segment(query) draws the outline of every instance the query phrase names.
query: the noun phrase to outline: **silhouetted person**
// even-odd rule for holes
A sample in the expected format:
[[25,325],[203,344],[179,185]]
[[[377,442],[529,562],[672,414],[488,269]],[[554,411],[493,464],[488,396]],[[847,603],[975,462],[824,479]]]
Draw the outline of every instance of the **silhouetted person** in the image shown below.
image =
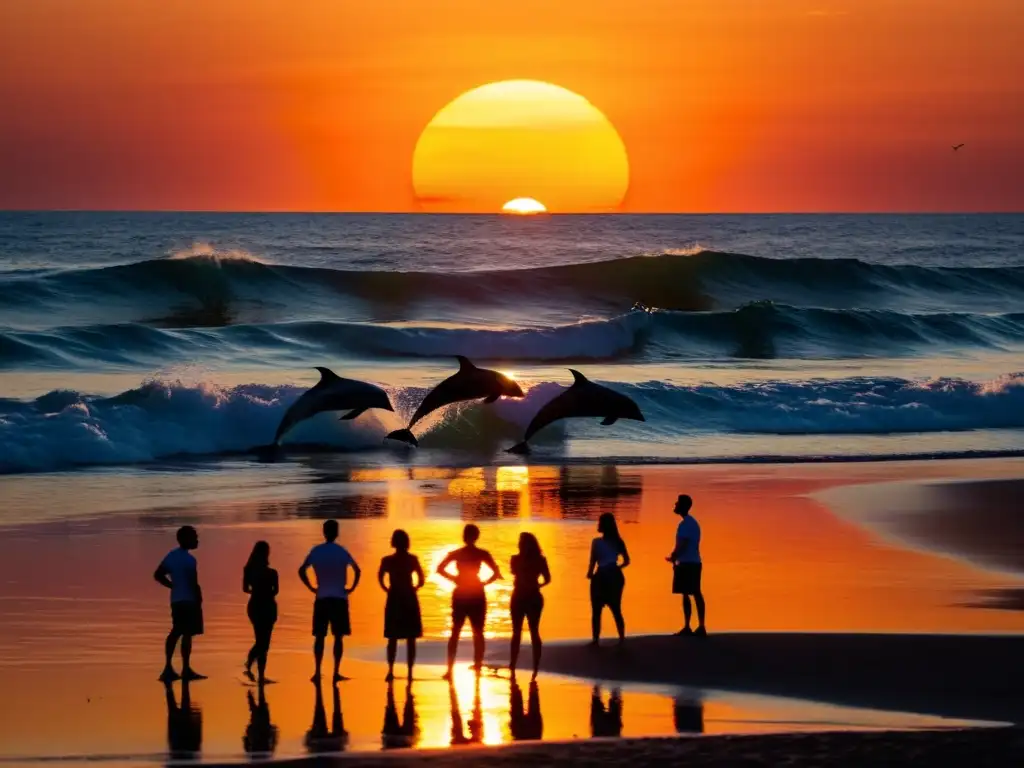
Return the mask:
[[514,680],[518,661],[524,618],[528,624],[532,644],[533,680],[537,675],[542,652],[542,642],[539,626],[544,604],[541,588],[552,582],[549,568],[535,535],[524,531],[519,538],[519,552],[511,558],[510,568],[514,578],[514,585],[510,603],[512,629],[510,651],[510,672]]
[[[358,587],[362,571],[348,551],[336,542],[339,531],[337,520],[328,520],[322,525],[325,542],[314,547],[299,568],[299,576],[304,585],[316,596],[313,614],[313,624],[315,671],[312,680],[316,683],[320,678],[326,636],[329,628],[334,638],[334,666],[333,681],[337,682],[344,679],[340,673],[340,665],[343,653],[343,637],[351,633],[348,596]],[[349,566],[354,570],[354,579],[351,587],[346,586]],[[308,577],[308,568],[314,569],[317,585],[313,586]]]
[[180,707],[178,704],[170,681],[165,681],[165,697],[167,709],[167,728],[168,756],[171,761],[196,759],[200,755],[202,744],[202,714],[198,707],[192,704],[190,696],[190,681],[184,678],[181,684],[182,690]]
[[267,680],[265,675],[267,660],[273,629],[278,617],[278,609],[276,599],[279,589],[278,572],[269,565],[270,546],[266,541],[258,541],[252,551],[243,572],[243,591],[250,595],[247,607],[247,614],[254,630],[254,643],[247,656],[245,667],[245,675],[250,680],[255,680],[251,669],[255,661],[258,669],[258,680],[261,685],[274,681]]
[[513,740],[541,740],[543,733],[543,721],[541,711],[538,683],[534,680],[530,682],[528,704],[524,712],[524,704],[522,692],[518,683],[513,680],[510,687],[510,733]]
[[673,700],[673,716],[674,726],[678,734],[700,734],[704,732],[704,709],[702,701],[691,699],[676,695]]
[[[409,552],[410,540],[405,530],[397,529],[391,537],[391,546],[395,548],[395,553],[382,558],[378,574],[378,583],[387,593],[384,622],[384,635],[387,639],[388,683],[395,679],[393,670],[399,640],[406,639],[408,678],[411,682],[416,656],[416,641],[423,633],[421,613],[417,593],[426,581],[418,558]],[[384,575],[388,577],[386,585]]]
[[[167,554],[154,573],[154,580],[170,590],[172,628],[165,641],[165,666],[159,679],[166,682],[177,679],[197,680],[206,678],[193,670],[190,663],[193,636],[204,634],[204,626],[202,608],[202,595],[198,580],[196,558],[190,553],[199,546],[199,538],[196,530],[191,526],[182,526],[177,532],[176,537],[179,546]],[[179,639],[181,643],[182,673],[178,674],[173,668],[172,658]]]
[[[449,553],[438,567],[437,572],[455,584],[452,600],[452,630],[448,644],[446,680],[451,680],[460,636],[463,626],[468,618],[473,634],[474,656],[474,668],[478,675],[482,668],[485,645],[483,633],[486,615],[486,601],[485,586],[501,578],[500,570],[489,552],[475,545],[481,533],[476,525],[469,524],[464,527],[463,538],[465,546]],[[481,581],[479,571],[482,564],[487,564],[492,573],[486,581]],[[454,562],[457,572],[453,576],[447,569]]]
[[604,737],[617,738],[621,736],[622,728],[622,701],[619,689],[613,688],[606,708],[602,700],[602,692],[600,686],[596,685],[592,688],[591,705],[591,737]]
[[332,702],[333,710],[331,726],[328,730],[326,713],[323,697],[321,683],[317,681],[315,687],[315,704],[312,724],[306,735],[305,744],[308,751],[314,754],[318,753],[339,752],[346,748],[348,735],[344,728],[339,689],[337,685],[332,683]]
[[677,527],[675,548],[667,559],[673,566],[673,593],[682,595],[684,626],[676,635],[682,636],[694,634],[690,626],[692,612],[690,598],[692,594],[697,608],[698,624],[696,636],[706,636],[705,619],[705,602],[701,591],[702,563],[699,548],[701,533],[699,524],[690,514],[692,500],[690,496],[683,494],[678,497],[673,512],[682,518]]
[[382,732],[382,745],[384,749],[407,748],[415,745],[418,733],[418,723],[413,693],[411,684],[406,689],[406,698],[401,719],[399,717],[395,700],[393,681],[389,682],[387,693],[387,701]]
[[465,735],[456,689],[453,682],[449,680],[449,691],[452,727],[451,742],[452,746],[481,743],[483,736],[483,718],[479,675],[474,681],[474,698],[472,712],[468,723],[469,737]]
[[592,611],[592,646],[597,646],[600,638],[602,612],[605,605],[609,608],[615,621],[620,643],[625,641],[625,625],[621,608],[621,604],[625,581],[622,570],[631,563],[625,543],[619,534],[614,516],[610,513],[603,513],[599,518],[598,531],[601,535],[593,540],[587,576],[590,581],[590,595]]
[[251,690],[247,691],[247,699],[250,715],[250,720],[243,738],[243,746],[250,758],[268,758],[272,756],[276,748],[278,733],[277,727],[272,724],[270,710],[266,699],[264,686],[258,686],[258,700]]

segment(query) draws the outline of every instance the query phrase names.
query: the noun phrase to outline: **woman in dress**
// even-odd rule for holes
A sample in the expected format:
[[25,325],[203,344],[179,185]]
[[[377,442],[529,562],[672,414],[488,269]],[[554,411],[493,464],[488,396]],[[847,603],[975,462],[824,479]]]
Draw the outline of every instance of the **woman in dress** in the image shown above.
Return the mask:
[[[243,570],[243,591],[251,596],[246,610],[254,632],[254,643],[248,654],[245,666],[245,674],[248,679],[261,685],[272,682],[266,678],[265,673],[271,638],[278,612],[276,599],[279,589],[278,572],[269,565],[270,546],[266,541],[257,541]],[[252,667],[256,662],[258,670],[258,679],[252,674]]]
[[407,643],[408,680],[412,680],[416,651],[416,639],[422,636],[422,623],[417,591],[424,585],[425,577],[418,558],[410,553],[410,538],[404,530],[398,529],[391,536],[391,545],[396,552],[382,558],[378,574],[378,581],[387,594],[385,609],[384,634],[388,641],[387,648],[388,672],[386,680],[390,683],[394,678],[393,670],[399,640],[404,639]]
[[514,583],[510,606],[512,629],[510,655],[510,672],[514,680],[519,655],[524,618],[528,624],[531,637],[533,656],[533,675],[532,679],[536,680],[542,651],[542,642],[539,629],[540,620],[544,605],[544,600],[540,589],[549,584],[551,580],[548,564],[534,535],[525,531],[519,538],[519,553],[512,556],[510,566],[514,579]]
[[625,627],[621,607],[621,603],[625,582],[622,570],[631,563],[625,543],[619,534],[614,516],[610,513],[604,513],[599,518],[598,531],[601,535],[593,540],[587,578],[591,580],[590,593],[592,612],[592,638],[591,646],[598,646],[600,636],[602,611],[607,605],[613,615],[621,644],[625,638]]

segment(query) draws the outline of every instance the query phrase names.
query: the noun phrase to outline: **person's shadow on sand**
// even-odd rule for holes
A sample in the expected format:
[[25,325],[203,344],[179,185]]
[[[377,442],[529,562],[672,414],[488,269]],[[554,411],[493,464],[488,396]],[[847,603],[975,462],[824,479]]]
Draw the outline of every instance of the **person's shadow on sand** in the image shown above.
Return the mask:
[[247,699],[250,715],[250,720],[243,737],[244,750],[251,759],[266,759],[271,758],[277,746],[278,731],[277,727],[273,725],[269,708],[265,695],[265,686],[258,686],[258,697],[254,697],[251,690],[247,691]]
[[473,708],[468,722],[469,738],[465,734],[456,689],[453,683],[449,682],[449,692],[451,712],[451,745],[455,746],[481,743],[483,735],[483,718],[480,685],[480,678],[475,677]]
[[181,684],[182,691],[180,706],[176,699],[173,687],[170,682],[165,683],[165,697],[167,709],[167,729],[168,757],[170,761],[182,761],[198,759],[201,753],[202,741],[202,714],[200,709],[192,703],[190,696],[190,682],[184,679]]
[[676,695],[673,699],[673,721],[676,732],[680,734],[704,734],[704,706],[701,700],[680,695]]
[[539,688],[536,681],[530,682],[528,703],[524,712],[524,703],[522,691],[517,682],[513,681],[510,686],[510,733],[513,740],[542,740],[543,728],[543,721],[541,711]]
[[328,728],[321,684],[315,683],[315,704],[312,724],[305,738],[305,745],[308,752],[312,754],[318,754],[344,751],[347,745],[348,735],[344,728],[339,689],[337,684],[332,684],[333,714],[330,730]]
[[592,690],[590,719],[591,729],[591,736],[595,738],[604,737],[617,738],[621,736],[623,726],[622,715],[623,711],[621,693],[618,688],[613,688],[606,707],[602,699],[602,690],[600,685],[595,685]]
[[382,732],[382,745],[383,749],[407,748],[415,746],[419,735],[418,719],[411,684],[407,686],[405,703],[401,719],[399,717],[395,699],[393,682],[389,682],[387,692],[387,701]]

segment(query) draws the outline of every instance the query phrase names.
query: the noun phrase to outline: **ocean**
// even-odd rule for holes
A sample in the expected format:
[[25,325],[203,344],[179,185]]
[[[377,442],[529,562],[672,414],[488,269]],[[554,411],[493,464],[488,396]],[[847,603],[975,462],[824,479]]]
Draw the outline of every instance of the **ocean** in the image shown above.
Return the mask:
[[[506,453],[539,407],[572,381],[569,367],[635,398],[648,420],[601,426],[596,419],[562,422],[538,434],[530,461],[639,463],[792,461],[1018,454],[1024,441],[1024,215],[536,216],[106,213],[0,213],[0,473],[26,473],[189,460],[208,470],[221,461],[257,461],[252,449],[270,442],[284,410],[318,378],[313,366],[383,385],[399,412],[372,411],[350,423],[325,413],[289,433],[293,452],[336,452],[355,464],[470,466],[524,462]],[[418,425],[419,451],[384,444],[383,435],[405,423],[427,390],[456,370],[455,354],[513,374],[528,390],[524,400],[453,407]]]

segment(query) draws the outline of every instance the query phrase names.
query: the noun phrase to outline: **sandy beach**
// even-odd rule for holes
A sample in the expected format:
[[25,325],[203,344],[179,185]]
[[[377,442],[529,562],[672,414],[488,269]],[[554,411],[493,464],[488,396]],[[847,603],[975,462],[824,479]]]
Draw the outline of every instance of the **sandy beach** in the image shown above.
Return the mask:
[[[487,753],[479,759],[545,764],[582,760],[602,764],[673,755],[699,765],[768,760],[778,752],[810,761],[830,755],[858,762],[955,754],[1005,754],[1020,744],[1012,732],[958,731],[975,723],[1020,723],[1024,613],[987,604],[986,595],[1022,588],[1022,576],[979,555],[979,541],[998,541],[999,514],[977,514],[975,528],[989,533],[970,538],[943,533],[895,535],[888,526],[911,519],[899,502],[908,493],[935,502],[937,530],[948,531],[942,488],[954,483],[961,517],[972,509],[971,488],[989,505],[991,483],[1009,484],[1022,472],[1019,460],[999,460],[808,466],[678,467],[601,466],[367,469],[318,455],[274,468],[229,461],[216,472],[162,468],[6,478],[12,506],[0,542],[0,685],[6,692],[0,724],[0,760],[68,758],[151,764],[181,752],[207,763],[227,763],[249,757],[252,729],[272,725],[274,758],[308,756],[316,723],[338,716],[346,738],[326,744],[352,761],[397,742],[381,736],[409,710],[416,733],[397,740],[424,750],[418,761],[475,761],[472,743],[495,748],[537,736],[553,744]],[[462,666],[452,690],[439,680],[438,651],[447,629],[449,592],[433,578],[421,593],[426,636],[416,683],[389,696],[383,681],[382,595],[372,578],[393,528],[404,527],[428,569],[452,546],[469,519],[481,526],[484,542],[504,567],[522,529],[536,532],[553,566],[544,625],[547,647],[533,713],[526,679],[517,690],[504,677],[485,676],[478,686]],[[309,679],[309,601],[292,575],[329,515],[341,519],[342,539],[367,571],[353,599],[353,633],[344,666],[353,680],[315,697]],[[192,685],[187,702],[178,684],[167,698],[155,680],[167,621],[165,597],[149,576],[183,521],[198,525],[207,628],[196,644],[196,665],[211,679]],[[582,651],[589,613],[583,576],[595,518],[607,510],[618,516],[634,561],[626,573],[627,650]],[[272,561],[282,574],[281,617],[275,634],[265,704],[252,708],[238,668],[251,640],[239,583],[241,564],[258,537],[272,542]],[[679,600],[671,595],[663,558],[674,527],[670,503],[682,488],[694,495],[703,531],[711,637],[704,642],[667,637],[680,625]],[[493,586],[487,626],[490,662],[503,663],[508,633],[508,586]],[[931,531],[927,504],[919,503],[912,530]],[[942,730],[942,734],[872,735],[875,730]],[[757,735],[838,731],[856,734],[790,737]],[[657,737],[698,734],[702,739],[662,742]],[[433,751],[454,745],[470,749],[448,757]]]

